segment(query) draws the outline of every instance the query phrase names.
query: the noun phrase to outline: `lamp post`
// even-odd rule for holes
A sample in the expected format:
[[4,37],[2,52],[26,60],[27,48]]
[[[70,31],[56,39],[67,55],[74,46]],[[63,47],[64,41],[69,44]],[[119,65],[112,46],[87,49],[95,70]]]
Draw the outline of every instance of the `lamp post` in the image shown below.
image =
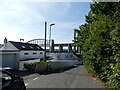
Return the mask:
[[49,53],[51,51],[51,47],[50,49],[51,45],[51,27],[55,25],[53,22],[51,25],[50,23],[50,28],[49,39]]
[[[50,24],[50,28],[49,39],[49,55],[50,53],[51,49],[50,51],[51,47],[50,49],[51,45],[51,26],[56,25],[54,23],[52,24]],[[49,57],[49,63],[48,64],[47,71],[50,71],[51,70],[50,59]]]
[[44,46],[45,44],[44,55],[44,61],[46,61],[46,38],[47,26],[47,22],[45,22],[45,39]]

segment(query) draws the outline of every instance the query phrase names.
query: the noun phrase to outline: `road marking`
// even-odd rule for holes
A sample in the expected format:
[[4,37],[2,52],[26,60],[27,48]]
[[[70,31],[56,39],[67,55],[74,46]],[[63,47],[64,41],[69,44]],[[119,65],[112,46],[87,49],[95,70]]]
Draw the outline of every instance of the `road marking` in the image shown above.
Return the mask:
[[38,77],[37,77],[32,80],[34,80],[38,79]]
[[27,86],[29,84],[27,83],[24,85]]

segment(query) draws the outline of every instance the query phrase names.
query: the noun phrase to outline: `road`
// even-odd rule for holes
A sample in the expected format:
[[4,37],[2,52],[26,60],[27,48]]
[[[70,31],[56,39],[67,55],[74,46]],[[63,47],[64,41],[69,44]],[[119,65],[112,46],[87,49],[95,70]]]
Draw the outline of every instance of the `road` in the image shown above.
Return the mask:
[[55,73],[44,75],[37,75],[36,77],[27,79],[25,80],[25,84],[27,88],[104,88],[104,87],[89,77],[85,71],[85,70],[83,66],[78,66],[80,67],[73,68],[69,70],[63,72]]

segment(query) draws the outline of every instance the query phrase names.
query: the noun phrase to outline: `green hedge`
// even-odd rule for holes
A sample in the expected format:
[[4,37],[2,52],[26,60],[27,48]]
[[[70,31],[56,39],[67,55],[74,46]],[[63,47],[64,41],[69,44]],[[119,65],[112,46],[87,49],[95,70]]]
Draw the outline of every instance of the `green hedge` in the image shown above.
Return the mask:
[[40,63],[46,63],[48,62],[40,61],[42,62],[38,62],[28,63],[24,63],[24,68],[29,71],[35,71],[36,67],[37,64]]
[[37,62],[33,62],[35,63],[26,63],[24,64],[24,68],[29,71],[35,71],[36,66]]
[[[96,3],[91,4],[91,9],[87,16],[86,17],[86,22],[85,24],[80,26],[79,29],[76,30],[78,34],[78,36],[74,42],[78,43],[77,45],[82,48],[81,49],[82,53],[85,67],[87,71],[88,72],[100,78],[102,82],[104,82],[109,88],[113,88],[120,89],[120,18],[119,20],[120,14],[120,7],[119,3],[98,3],[94,2]],[[113,8],[110,8],[111,7]]]

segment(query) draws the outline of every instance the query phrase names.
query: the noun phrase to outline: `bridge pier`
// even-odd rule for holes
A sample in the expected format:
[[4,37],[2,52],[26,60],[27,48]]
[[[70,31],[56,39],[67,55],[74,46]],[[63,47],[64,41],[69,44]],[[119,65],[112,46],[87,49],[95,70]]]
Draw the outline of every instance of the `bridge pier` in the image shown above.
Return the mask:
[[79,47],[77,47],[77,52],[80,53],[81,53],[81,48]]
[[60,52],[63,51],[63,46],[61,45],[59,45],[59,50]]
[[52,40],[51,47],[50,46],[50,51],[53,52],[54,50],[54,40]]
[[68,46],[68,52],[72,52],[72,45],[70,43]]
[[74,52],[78,51],[76,50],[76,46],[74,46]]

